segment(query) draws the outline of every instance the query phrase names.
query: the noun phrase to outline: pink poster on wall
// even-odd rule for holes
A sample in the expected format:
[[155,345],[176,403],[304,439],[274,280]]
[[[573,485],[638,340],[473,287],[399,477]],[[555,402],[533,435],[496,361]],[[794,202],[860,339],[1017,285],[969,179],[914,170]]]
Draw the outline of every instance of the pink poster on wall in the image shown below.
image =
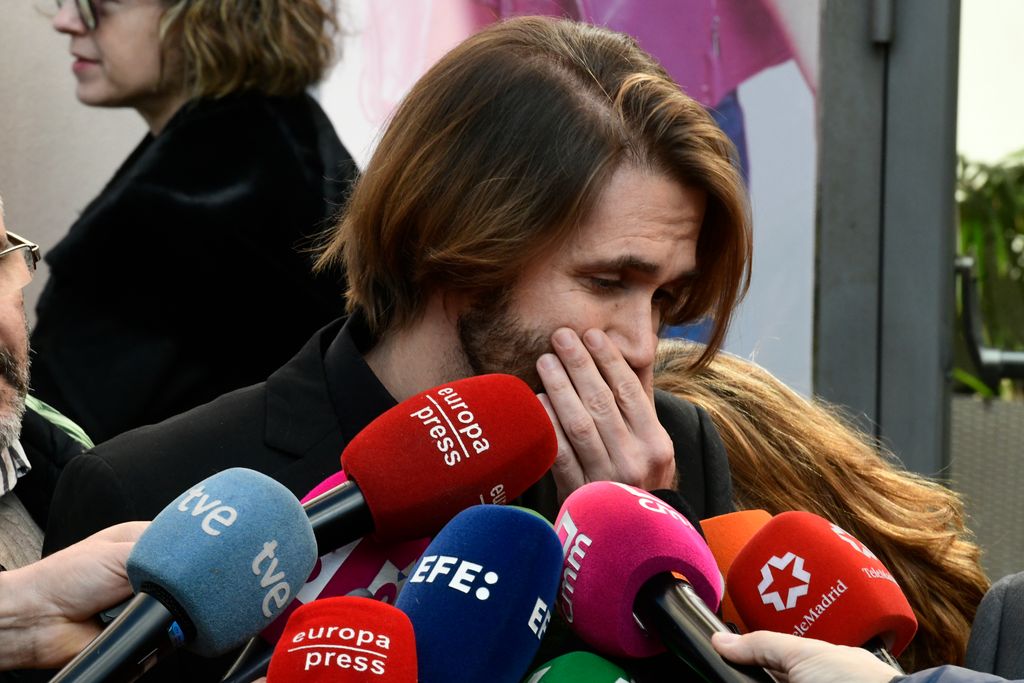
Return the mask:
[[[378,131],[411,85],[444,53],[470,34],[501,18],[530,14],[568,17],[628,33],[661,62],[684,91],[706,107],[736,145],[752,197],[755,231],[755,253],[752,289],[736,318],[726,347],[732,352],[754,358],[802,392],[810,393],[813,313],[815,154],[814,103],[820,9],[818,0],[421,0],[401,3],[388,0],[349,0],[340,18],[348,30],[341,62],[320,96],[342,139],[361,165],[369,158]],[[700,325],[668,332],[700,338]]]

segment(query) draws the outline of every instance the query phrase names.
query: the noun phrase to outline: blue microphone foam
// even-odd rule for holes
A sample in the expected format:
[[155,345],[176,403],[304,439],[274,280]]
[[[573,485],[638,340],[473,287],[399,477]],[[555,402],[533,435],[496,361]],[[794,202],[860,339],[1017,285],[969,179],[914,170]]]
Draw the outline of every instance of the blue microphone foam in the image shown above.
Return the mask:
[[252,470],[236,468],[219,472],[190,488],[159,513],[133,548],[126,565],[133,590],[169,595],[190,618],[197,634],[189,649],[205,657],[227,652],[264,628],[287,606],[308,577],[317,557],[317,545],[305,511],[292,493],[277,481]]
[[409,616],[415,631],[420,683],[448,683],[454,680],[518,683],[526,672],[538,648],[551,616],[562,565],[562,547],[550,523],[535,513],[519,508],[491,505],[480,505],[468,508],[453,518],[427,547],[394,604]]

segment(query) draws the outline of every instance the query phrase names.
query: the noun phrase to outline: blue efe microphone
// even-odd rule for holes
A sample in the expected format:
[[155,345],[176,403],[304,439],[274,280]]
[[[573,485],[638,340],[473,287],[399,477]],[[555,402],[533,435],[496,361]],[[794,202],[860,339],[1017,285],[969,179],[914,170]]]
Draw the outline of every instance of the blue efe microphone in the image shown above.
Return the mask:
[[409,616],[415,632],[420,683],[448,683],[454,680],[518,683],[527,671],[548,625],[560,577],[563,547],[550,523],[534,512],[520,508],[479,504],[456,515],[427,547],[394,604]]
[[132,549],[125,568],[136,595],[121,614],[51,681],[55,682],[133,681],[154,665],[161,656],[181,646],[206,657],[221,654],[244,642],[276,618],[309,576],[317,556],[316,542],[306,513],[294,495],[280,483],[258,472],[237,467],[215,474],[187,490],[159,513]]

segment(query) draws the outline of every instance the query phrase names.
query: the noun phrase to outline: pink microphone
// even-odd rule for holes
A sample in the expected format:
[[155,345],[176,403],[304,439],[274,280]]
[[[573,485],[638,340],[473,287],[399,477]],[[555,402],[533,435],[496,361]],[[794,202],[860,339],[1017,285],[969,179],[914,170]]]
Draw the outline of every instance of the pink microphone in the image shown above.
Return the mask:
[[712,683],[768,683],[773,680],[763,669],[731,664],[720,657],[711,645],[711,633],[729,630],[715,614],[724,593],[724,582],[710,549],[692,522],[677,510],[644,490],[613,482],[595,482],[577,489],[563,502],[555,527],[563,546],[563,569],[558,600],[559,609],[573,632],[603,655],[640,658],[653,656],[668,650]]
[[594,482],[578,489],[566,499],[556,520],[556,529],[563,544],[563,574],[558,604],[565,619],[581,638],[604,654],[637,658],[651,656],[664,651],[665,646],[642,629],[634,617],[634,604],[642,586],[656,575],[677,572],[683,575],[703,602],[713,611],[718,609],[724,590],[724,583],[710,549],[691,523],[678,511],[641,489],[613,482]]

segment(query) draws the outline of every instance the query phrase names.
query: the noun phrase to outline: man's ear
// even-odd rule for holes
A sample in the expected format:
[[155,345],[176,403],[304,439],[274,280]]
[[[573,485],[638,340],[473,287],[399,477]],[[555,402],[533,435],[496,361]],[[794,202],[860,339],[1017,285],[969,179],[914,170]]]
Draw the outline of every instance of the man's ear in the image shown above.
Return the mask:
[[474,297],[468,292],[460,290],[445,289],[440,292],[441,302],[441,307],[448,322],[455,325],[463,313],[471,307],[474,301]]

